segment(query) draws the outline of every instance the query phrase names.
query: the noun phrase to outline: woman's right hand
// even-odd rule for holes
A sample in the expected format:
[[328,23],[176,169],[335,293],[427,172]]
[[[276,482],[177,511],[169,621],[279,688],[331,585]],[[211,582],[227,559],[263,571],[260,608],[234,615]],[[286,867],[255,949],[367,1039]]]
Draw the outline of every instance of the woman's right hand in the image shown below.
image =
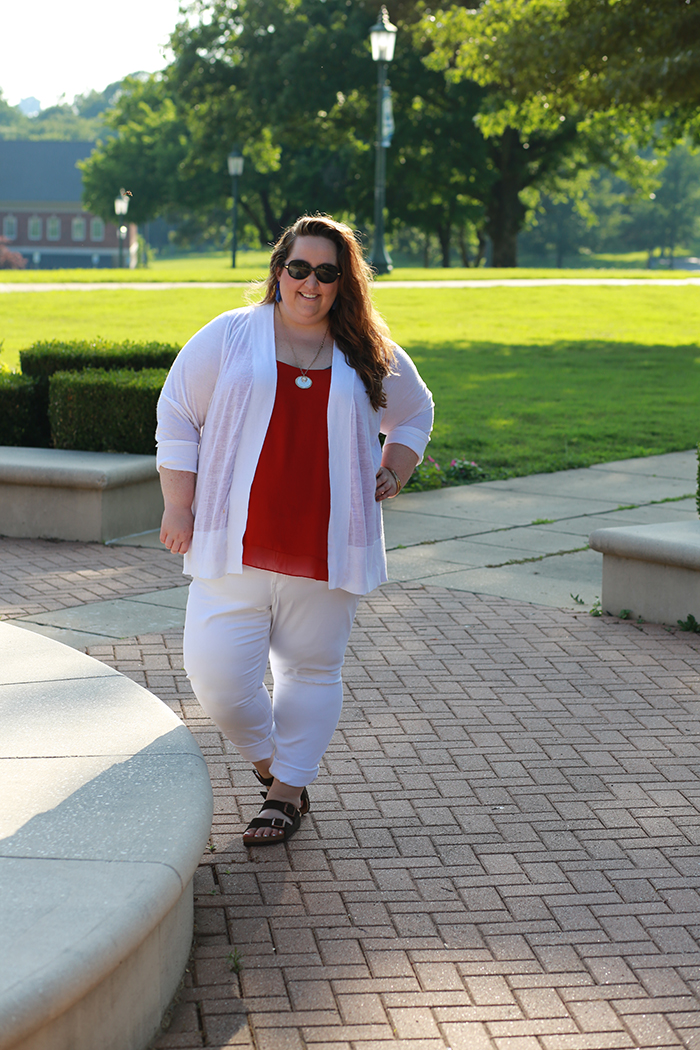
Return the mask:
[[172,554],[184,554],[189,550],[193,533],[194,517],[191,508],[174,507],[166,505],[162,520],[160,535],[160,540]]
[[173,554],[185,554],[190,548],[193,533],[194,521],[192,506],[194,499],[196,476],[193,472],[179,471],[161,467],[159,473],[165,508],[161,523],[160,540]]

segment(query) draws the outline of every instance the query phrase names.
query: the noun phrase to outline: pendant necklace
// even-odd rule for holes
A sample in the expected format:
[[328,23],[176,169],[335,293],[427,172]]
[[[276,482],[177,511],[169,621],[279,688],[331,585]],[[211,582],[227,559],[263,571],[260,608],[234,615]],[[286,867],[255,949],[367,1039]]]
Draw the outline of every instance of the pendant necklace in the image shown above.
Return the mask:
[[319,356],[324,346],[325,340],[330,328],[330,321],[327,327],[322,338],[320,345],[313,359],[307,368],[303,369],[299,363],[297,355],[292,343],[284,321],[280,311],[278,314],[287,339],[288,343],[296,364],[301,374],[295,380],[295,385],[299,388],[303,390],[309,389],[313,384],[312,379],[307,374],[312,368]]

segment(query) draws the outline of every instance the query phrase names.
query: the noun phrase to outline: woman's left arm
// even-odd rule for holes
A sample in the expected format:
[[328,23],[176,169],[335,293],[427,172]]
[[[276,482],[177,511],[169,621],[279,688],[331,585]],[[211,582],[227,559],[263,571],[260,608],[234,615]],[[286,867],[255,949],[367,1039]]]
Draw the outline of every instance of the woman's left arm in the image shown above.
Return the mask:
[[382,457],[382,463],[376,475],[376,482],[375,499],[379,502],[397,496],[410,477],[420,458],[414,450],[405,445],[398,443],[392,443],[384,447]]
[[395,346],[396,363],[394,372],[384,381],[387,404],[382,417],[381,430],[386,436],[382,454],[381,465],[376,476],[377,480],[375,499],[379,501],[396,496],[409,479],[416,466],[421,460],[431,432],[433,419],[433,401],[430,393],[410,358],[400,347]]

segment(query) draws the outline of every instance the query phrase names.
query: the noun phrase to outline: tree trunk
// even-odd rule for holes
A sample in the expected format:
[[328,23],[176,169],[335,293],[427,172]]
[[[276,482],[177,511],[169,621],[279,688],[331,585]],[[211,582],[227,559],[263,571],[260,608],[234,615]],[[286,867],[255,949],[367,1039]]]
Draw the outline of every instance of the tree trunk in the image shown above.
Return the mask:
[[426,232],[425,237],[423,251],[423,264],[424,268],[429,268],[430,262],[430,234]]
[[519,192],[524,187],[528,158],[520,139],[518,131],[507,127],[500,138],[493,143],[492,157],[499,174],[492,186],[486,209],[485,231],[491,239],[493,247],[492,267],[509,267],[517,267],[517,236],[526,216],[526,208],[519,198]]
[[478,268],[485,257],[487,248],[487,238],[483,230],[477,229],[478,247],[475,263],[475,267]]
[[464,227],[460,227],[458,231],[458,246],[463,267],[468,268],[471,266],[471,260],[469,250],[466,242],[465,229]]
[[262,221],[254,209],[250,206],[248,202],[244,200],[240,200],[240,206],[243,213],[247,216],[258,232],[262,244],[265,244],[269,237],[269,233],[266,222]]
[[444,224],[438,224],[437,228],[437,232],[441,250],[442,258],[442,268],[449,268],[451,264],[450,255],[451,229],[451,224],[448,222]]
[[563,264],[565,244],[564,224],[560,209],[557,218],[556,258],[556,268],[563,268]]

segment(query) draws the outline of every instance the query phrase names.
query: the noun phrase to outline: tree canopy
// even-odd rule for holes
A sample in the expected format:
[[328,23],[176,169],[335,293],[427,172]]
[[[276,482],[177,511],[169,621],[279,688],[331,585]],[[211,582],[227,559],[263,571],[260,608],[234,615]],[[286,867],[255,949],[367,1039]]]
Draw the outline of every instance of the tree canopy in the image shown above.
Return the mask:
[[486,0],[470,11],[452,6],[425,17],[439,61],[451,68],[453,76],[467,76],[485,86],[504,92],[503,109],[518,107],[519,119],[545,124],[573,107],[588,113],[610,110],[631,112],[647,122],[664,118],[677,126],[694,123],[700,95],[700,2],[696,0]]
[[3,97],[0,89],[0,139],[38,140],[42,139],[84,141],[95,141],[104,127],[103,114],[113,103],[121,88],[121,82],[114,82],[100,92],[94,90],[76,97],[72,103],[60,103],[42,110],[34,116],[28,116],[17,106],[11,106]]
[[[700,0],[531,0],[486,0],[473,11],[465,0],[448,3],[443,11],[428,10],[424,0],[395,0],[390,13],[399,28],[395,58],[389,69],[397,130],[387,156],[389,227],[408,226],[438,237],[445,266],[456,236],[467,259],[465,231],[477,232],[481,254],[486,236],[492,241],[492,265],[517,266],[517,238],[541,193],[558,206],[569,194],[582,202],[583,173],[604,164],[648,197],[655,185],[650,160],[639,155],[638,144],[660,130],[688,126],[699,77],[691,60],[700,28]],[[114,196],[122,186],[133,191],[130,214],[138,222],[175,214],[184,230],[226,231],[231,187],[225,157],[234,146],[242,150],[246,167],[239,184],[241,216],[248,237],[265,244],[304,211],[327,211],[368,227],[372,222],[376,89],[376,68],[370,57],[368,32],[377,15],[377,0],[199,0],[183,16],[171,39],[174,61],[159,75],[128,78],[108,115],[106,135],[84,167],[85,201],[94,212],[110,218]]]
[[[373,208],[376,70],[370,56],[368,29],[376,18],[376,0],[237,0],[208,0],[199,4],[196,19],[183,18],[171,38],[174,60],[164,73],[144,84],[127,81],[108,122],[115,138],[104,143],[84,166],[87,204],[107,216],[115,191],[128,183],[133,192],[133,214],[144,218],[169,212],[222,216],[230,189],[225,156],[234,144],[242,149],[247,167],[240,184],[242,216],[264,244],[303,211],[324,210],[370,224]],[[399,28],[399,43],[389,73],[395,103],[396,131],[387,160],[391,224],[407,225],[438,235],[444,264],[449,265],[452,239],[471,227],[492,237],[494,265],[515,265],[516,238],[528,209],[518,195],[524,189],[570,175],[576,164],[576,125],[533,128],[528,134],[507,124],[497,129],[478,125],[477,116],[489,108],[488,92],[471,78],[455,77],[447,82],[438,61],[431,64],[432,34],[421,21],[425,5],[419,0],[404,0],[391,6]],[[462,3],[453,3],[450,10],[466,14]],[[158,152],[168,159],[161,166]]]

